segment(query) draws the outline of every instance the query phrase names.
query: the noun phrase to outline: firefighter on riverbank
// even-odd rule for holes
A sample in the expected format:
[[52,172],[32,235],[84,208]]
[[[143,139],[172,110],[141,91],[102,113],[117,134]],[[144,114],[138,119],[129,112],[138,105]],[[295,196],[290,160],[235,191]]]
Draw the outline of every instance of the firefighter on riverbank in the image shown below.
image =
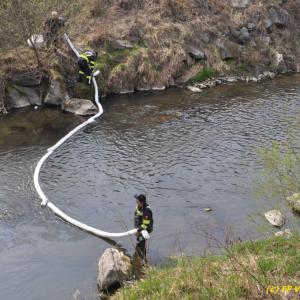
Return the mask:
[[87,84],[91,84],[91,81],[97,57],[97,52],[93,50],[89,50],[81,54],[77,62],[80,70],[79,73],[78,81],[81,82],[82,82],[85,80],[89,83]]
[[146,243],[147,235],[153,231],[153,214],[151,209],[146,200],[146,196],[142,194],[134,196],[136,200],[136,209],[134,215],[134,226],[138,229],[137,236],[136,255],[146,263],[147,263],[146,254]]

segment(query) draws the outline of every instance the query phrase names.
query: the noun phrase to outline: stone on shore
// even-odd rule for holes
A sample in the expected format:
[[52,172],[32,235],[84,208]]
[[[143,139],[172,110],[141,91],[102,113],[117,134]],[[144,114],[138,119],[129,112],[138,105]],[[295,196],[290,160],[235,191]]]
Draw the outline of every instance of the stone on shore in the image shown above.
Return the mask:
[[285,223],[285,218],[280,211],[276,210],[273,210],[269,211],[264,214],[269,223],[276,227],[282,227]]
[[62,84],[58,81],[56,80],[52,80],[48,93],[45,99],[45,104],[50,105],[57,106],[61,106],[65,100],[67,100],[70,98]]
[[277,233],[274,233],[275,236],[279,236],[290,237],[292,236],[292,233],[290,229],[284,229],[286,230],[275,232]]
[[20,108],[32,105],[34,106],[37,105],[39,106],[42,105],[42,98],[41,91],[39,87],[28,87],[16,85],[11,85],[8,89],[7,98],[6,96],[5,103],[5,108],[9,110],[15,108]]
[[107,248],[99,260],[98,267],[99,273],[97,282],[99,291],[106,292],[110,291],[122,285],[126,281],[130,279],[132,272],[132,265],[129,257],[122,252],[116,249],[112,248]]

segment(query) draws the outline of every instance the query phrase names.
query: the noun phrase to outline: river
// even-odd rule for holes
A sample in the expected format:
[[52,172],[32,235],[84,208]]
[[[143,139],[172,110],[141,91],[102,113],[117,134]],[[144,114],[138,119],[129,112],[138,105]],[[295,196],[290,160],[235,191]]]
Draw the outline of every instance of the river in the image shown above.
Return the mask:
[[[216,87],[197,94],[176,88],[161,92],[137,93],[133,95],[115,96],[102,100],[105,112],[99,121],[75,135],[48,160],[41,173],[42,187],[52,202],[72,217],[105,231],[118,232],[132,228],[135,201],[133,195],[141,192],[145,193],[154,212],[155,223],[149,251],[151,263],[159,263],[171,255],[182,253],[196,254],[215,249],[216,241],[253,238],[272,234],[275,230],[268,224],[263,231],[260,226],[267,223],[258,215],[273,207],[267,199],[257,200],[254,194],[262,167],[256,153],[258,148],[268,145],[274,140],[283,140],[299,112],[300,104],[300,75],[279,78],[260,84],[239,84]],[[109,245],[104,241],[79,230],[63,222],[47,209],[40,206],[40,201],[34,189],[32,176],[37,162],[49,147],[84,119],[55,109],[27,110],[18,111],[0,118],[0,280],[1,300],[36,300],[71,299],[77,288],[85,299],[96,299],[97,262],[100,256]],[[132,254],[135,242],[126,238],[117,240]],[[288,222],[300,228],[300,221],[287,208]],[[212,208],[211,213],[203,210],[207,207]]]

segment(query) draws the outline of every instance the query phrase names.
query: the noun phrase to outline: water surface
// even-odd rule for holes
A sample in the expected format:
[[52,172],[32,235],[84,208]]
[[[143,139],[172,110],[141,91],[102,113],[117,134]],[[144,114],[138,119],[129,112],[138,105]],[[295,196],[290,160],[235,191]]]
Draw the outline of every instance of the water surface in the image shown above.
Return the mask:
[[[213,244],[212,239],[223,241],[227,233],[233,231],[235,237],[247,238],[265,235],[253,222],[250,217],[272,207],[267,200],[257,201],[254,195],[254,183],[262,167],[256,153],[256,148],[271,144],[271,140],[284,140],[300,109],[300,76],[284,77],[259,85],[242,84],[218,87],[196,95],[186,90],[173,89],[163,92],[149,93],[110,97],[103,102],[105,113],[99,121],[76,135],[63,146],[48,160],[41,173],[42,186],[51,201],[72,217],[105,231],[118,232],[132,228],[132,218],[135,202],[132,195],[142,192],[146,194],[154,212],[155,228],[150,243],[150,259],[154,263],[164,260],[167,256],[183,252],[194,254],[202,253]],[[0,233],[0,279],[1,299],[12,300],[71,299],[77,288],[86,299],[96,299],[97,261],[108,245],[105,241],[89,235],[65,223],[56,217],[47,209],[42,209],[34,188],[32,176],[37,162],[49,147],[84,119],[51,109],[37,110],[22,110],[0,118]],[[132,253],[134,242],[129,239],[117,240]],[[289,221],[299,227],[299,219],[288,213]],[[207,207],[214,209],[209,214],[203,210]],[[256,223],[265,223],[258,216]],[[275,230],[268,227],[270,234]]]

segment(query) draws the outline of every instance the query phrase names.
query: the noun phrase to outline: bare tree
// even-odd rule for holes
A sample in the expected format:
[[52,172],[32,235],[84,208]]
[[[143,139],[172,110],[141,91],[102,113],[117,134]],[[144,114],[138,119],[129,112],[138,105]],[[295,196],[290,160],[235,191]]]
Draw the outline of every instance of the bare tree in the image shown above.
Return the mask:
[[[43,34],[45,21],[53,9],[64,16],[69,16],[76,11],[78,7],[82,2],[78,0],[6,0],[0,0],[0,48],[9,49],[14,49],[22,47],[28,47],[27,40],[34,35]],[[48,49],[41,50],[33,43],[31,48],[34,54],[36,63],[39,68],[43,68],[48,59],[49,53]]]

